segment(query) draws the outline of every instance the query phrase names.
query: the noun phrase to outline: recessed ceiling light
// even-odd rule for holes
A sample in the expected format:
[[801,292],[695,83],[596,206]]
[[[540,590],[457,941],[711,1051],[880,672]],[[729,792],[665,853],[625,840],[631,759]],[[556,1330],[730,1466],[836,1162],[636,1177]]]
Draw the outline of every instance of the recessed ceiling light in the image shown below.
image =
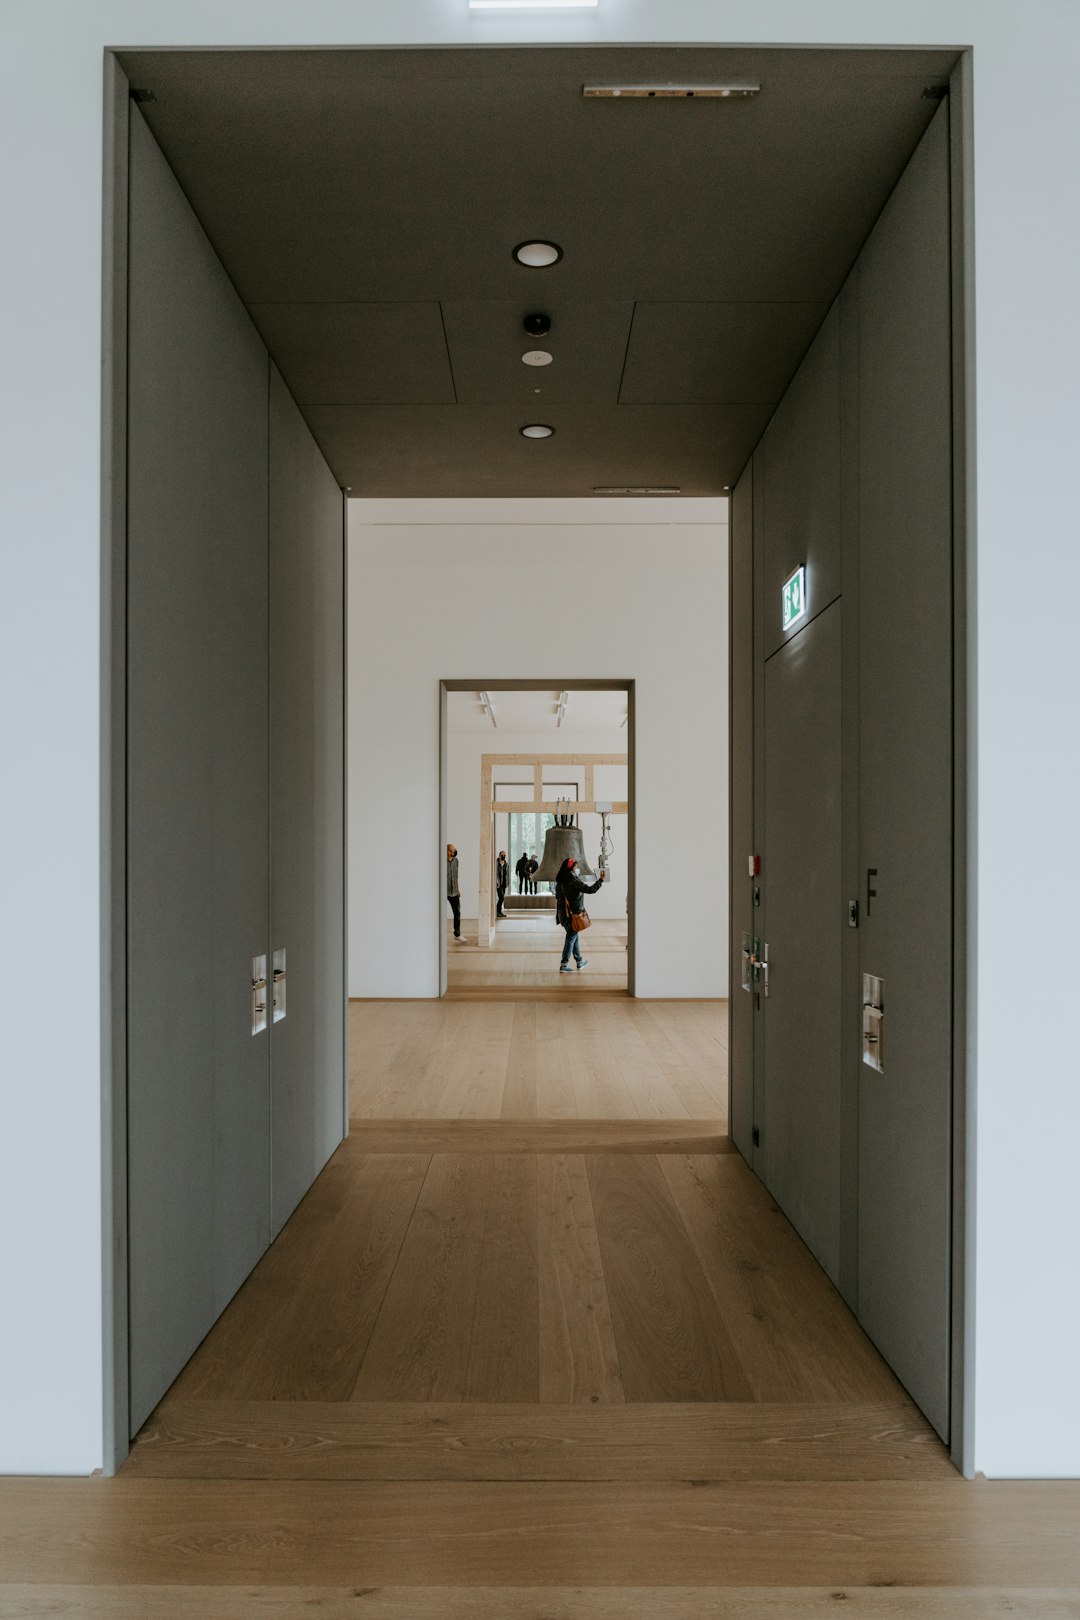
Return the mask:
[[523,353],[522,360],[525,365],[533,367],[543,367],[552,363],[554,357],[549,351],[539,350],[531,350]]
[[547,439],[554,435],[554,428],[545,424],[532,424],[521,427],[520,431],[521,435],[529,439]]
[[549,241],[537,240],[520,243],[513,251],[513,258],[525,267],[536,268],[548,267],[558,262],[563,257],[563,250],[556,244]]

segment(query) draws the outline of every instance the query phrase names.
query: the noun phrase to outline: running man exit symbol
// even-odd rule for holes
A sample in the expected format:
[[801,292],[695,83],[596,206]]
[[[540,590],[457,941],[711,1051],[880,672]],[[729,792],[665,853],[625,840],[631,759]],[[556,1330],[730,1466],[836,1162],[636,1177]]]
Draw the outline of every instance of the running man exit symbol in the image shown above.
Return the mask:
[[800,566],[782,586],[782,626],[785,631],[806,613],[807,607],[805,584],[805,566]]

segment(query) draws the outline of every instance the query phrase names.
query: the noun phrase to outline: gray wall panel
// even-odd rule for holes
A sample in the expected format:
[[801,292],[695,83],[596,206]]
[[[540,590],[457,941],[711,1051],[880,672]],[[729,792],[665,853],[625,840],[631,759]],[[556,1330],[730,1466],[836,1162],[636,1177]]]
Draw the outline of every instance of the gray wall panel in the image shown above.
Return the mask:
[[799,565],[805,565],[809,616],[819,613],[841,590],[840,371],[840,313],[838,304],[831,309],[769,425],[762,441],[764,477],[764,553],[760,583],[764,604],[764,644],[760,656],[769,657],[787,637],[801,630],[804,620],[785,633],[782,628],[781,587]]
[[259,339],[141,117],[132,112],[130,174],[128,899],[131,1423],[143,1420],[263,1251],[269,1231],[269,1035],[251,1037],[250,959],[264,949],[268,933],[267,837],[266,356]]
[[861,928],[862,969],[885,978],[886,1026],[885,1073],[861,1070],[859,1317],[940,1433],[947,1433],[949,1413],[949,1344],[952,1002],[952,530],[950,240],[948,109],[941,108],[861,255],[859,274],[860,369],[861,765],[861,867],[876,867],[876,898]]
[[345,999],[343,919],[344,865],[343,786],[343,559],[341,494],[276,368],[270,368],[269,466],[271,675],[271,792],[272,948],[287,950],[286,1014],[273,1028],[272,1070],[273,1194],[272,1226],[275,1236],[342,1138],[345,1061],[341,1019]]

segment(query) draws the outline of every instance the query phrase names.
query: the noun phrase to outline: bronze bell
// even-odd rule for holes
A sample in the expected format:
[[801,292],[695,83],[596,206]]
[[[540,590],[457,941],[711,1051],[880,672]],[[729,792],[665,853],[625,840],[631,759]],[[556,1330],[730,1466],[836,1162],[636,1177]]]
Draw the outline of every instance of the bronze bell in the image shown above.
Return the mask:
[[595,881],[596,875],[589,865],[585,856],[583,837],[580,827],[573,825],[568,802],[566,812],[557,814],[556,825],[547,830],[543,855],[539,868],[532,876],[535,882],[554,882],[564,861],[570,856],[577,861],[577,876],[588,883]]

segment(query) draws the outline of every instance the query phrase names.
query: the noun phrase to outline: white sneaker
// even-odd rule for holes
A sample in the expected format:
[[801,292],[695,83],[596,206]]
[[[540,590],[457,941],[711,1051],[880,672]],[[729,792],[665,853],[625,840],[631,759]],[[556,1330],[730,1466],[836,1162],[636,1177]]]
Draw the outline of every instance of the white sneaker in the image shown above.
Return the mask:
[[573,970],[568,962],[560,965],[559,971],[563,973],[569,973]]
[[589,959],[583,959],[577,962],[577,968],[579,972],[589,967]]
[[453,943],[459,945],[464,945],[466,942],[462,936],[456,935],[453,938]]

